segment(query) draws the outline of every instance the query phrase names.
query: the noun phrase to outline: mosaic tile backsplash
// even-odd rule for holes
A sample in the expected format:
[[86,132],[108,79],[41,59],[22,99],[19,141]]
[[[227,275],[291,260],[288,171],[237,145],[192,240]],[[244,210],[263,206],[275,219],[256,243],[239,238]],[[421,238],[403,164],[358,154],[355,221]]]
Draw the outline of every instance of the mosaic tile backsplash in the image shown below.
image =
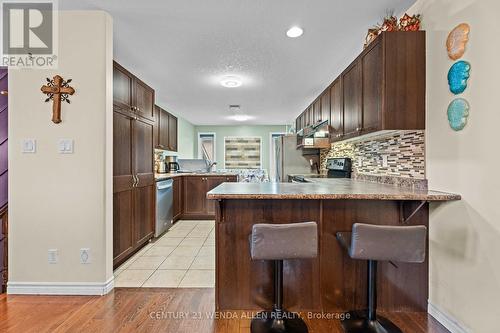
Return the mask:
[[[321,150],[321,167],[326,173],[326,162],[327,158],[338,157],[348,157],[352,159],[353,167],[353,178],[359,178],[364,175],[373,176],[389,176],[416,179],[425,179],[425,148],[424,131],[398,131],[396,132],[386,133],[380,136],[372,137],[346,142],[333,143],[330,149]],[[384,159],[387,159],[387,166],[384,166]]]

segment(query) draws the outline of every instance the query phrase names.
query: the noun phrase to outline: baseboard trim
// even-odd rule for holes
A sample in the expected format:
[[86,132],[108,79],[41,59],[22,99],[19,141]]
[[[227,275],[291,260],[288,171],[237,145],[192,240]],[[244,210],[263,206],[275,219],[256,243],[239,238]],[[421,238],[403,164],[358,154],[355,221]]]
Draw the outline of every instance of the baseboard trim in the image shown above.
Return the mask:
[[433,317],[445,327],[452,333],[470,333],[471,331],[467,328],[455,318],[445,311],[428,301],[428,313]]
[[59,283],[43,282],[15,282],[9,281],[7,285],[7,294],[34,295],[100,295],[100,296],[108,294],[114,287],[114,276],[104,283],[67,283],[63,282]]

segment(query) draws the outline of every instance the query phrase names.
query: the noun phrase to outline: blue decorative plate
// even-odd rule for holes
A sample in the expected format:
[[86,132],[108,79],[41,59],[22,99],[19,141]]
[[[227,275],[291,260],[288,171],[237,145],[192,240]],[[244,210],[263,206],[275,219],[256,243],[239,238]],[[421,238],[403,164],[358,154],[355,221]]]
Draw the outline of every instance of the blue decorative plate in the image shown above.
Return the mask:
[[447,112],[448,119],[450,126],[453,130],[458,131],[462,130],[466,125],[470,107],[468,101],[462,98],[455,99],[449,104]]
[[462,93],[467,87],[467,82],[470,76],[470,72],[471,66],[469,62],[465,61],[458,61],[452,65],[448,73],[448,81],[449,87],[451,92],[456,95]]

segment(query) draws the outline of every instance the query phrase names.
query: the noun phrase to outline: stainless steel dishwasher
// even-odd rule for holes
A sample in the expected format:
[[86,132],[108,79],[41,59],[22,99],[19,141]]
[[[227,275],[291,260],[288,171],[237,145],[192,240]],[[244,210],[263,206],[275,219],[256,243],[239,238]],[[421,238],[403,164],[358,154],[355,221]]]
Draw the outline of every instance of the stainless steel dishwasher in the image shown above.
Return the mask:
[[168,230],[172,226],[173,222],[173,179],[167,179],[156,182],[156,220],[155,237],[158,237]]

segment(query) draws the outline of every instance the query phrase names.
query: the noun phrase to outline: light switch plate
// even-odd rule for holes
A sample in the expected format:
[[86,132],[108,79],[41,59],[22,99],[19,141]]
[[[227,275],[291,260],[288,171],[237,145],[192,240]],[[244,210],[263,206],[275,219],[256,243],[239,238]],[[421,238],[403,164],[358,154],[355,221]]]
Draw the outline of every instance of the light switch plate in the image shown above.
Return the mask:
[[58,249],[49,249],[48,252],[48,263],[51,264],[57,264],[59,259]]
[[61,154],[72,154],[73,152],[73,140],[71,139],[60,139],[58,145],[58,152]]
[[22,140],[22,153],[36,153],[36,140],[34,139],[27,138]]

